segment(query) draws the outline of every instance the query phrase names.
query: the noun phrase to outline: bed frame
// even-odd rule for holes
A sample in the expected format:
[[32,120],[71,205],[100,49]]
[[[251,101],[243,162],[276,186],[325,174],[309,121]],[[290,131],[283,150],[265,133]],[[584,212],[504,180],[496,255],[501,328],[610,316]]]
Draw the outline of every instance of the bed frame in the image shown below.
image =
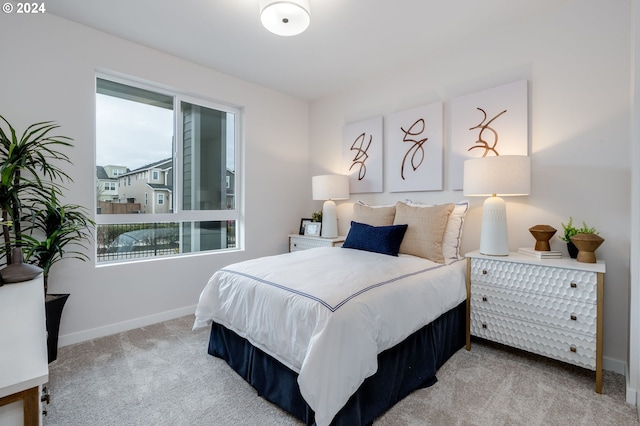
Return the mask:
[[[435,373],[453,354],[465,345],[466,333],[466,301],[456,307],[408,337],[402,342],[378,355],[378,370],[374,375],[367,378],[330,423],[336,426],[368,425],[402,399],[415,390],[433,385],[437,380]],[[297,381],[298,374],[230,330],[214,322],[211,331],[208,349],[209,354],[223,359],[242,377],[257,390],[258,394],[309,425],[315,424],[313,412],[301,395]]]

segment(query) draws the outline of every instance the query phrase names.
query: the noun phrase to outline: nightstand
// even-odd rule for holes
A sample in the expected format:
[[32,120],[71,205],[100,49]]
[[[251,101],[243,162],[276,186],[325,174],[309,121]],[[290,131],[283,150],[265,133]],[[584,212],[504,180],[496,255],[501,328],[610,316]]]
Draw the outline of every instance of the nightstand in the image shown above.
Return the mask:
[[291,252],[320,247],[340,247],[345,240],[345,237],[327,238],[292,234],[289,237],[289,251]]
[[596,371],[596,392],[601,393],[602,388],[603,314],[603,299],[605,262],[581,263],[569,258],[542,260],[518,253],[511,253],[507,256],[485,256],[476,251],[467,254],[467,351],[471,348],[470,335],[517,348]]
[[0,412],[0,424],[5,425],[10,424],[41,425],[42,411],[40,396],[43,384],[47,383],[49,376],[46,340],[46,324],[42,273],[35,279],[14,284],[8,284],[0,288],[0,322],[3,326],[0,330],[0,397],[0,407],[12,405]]

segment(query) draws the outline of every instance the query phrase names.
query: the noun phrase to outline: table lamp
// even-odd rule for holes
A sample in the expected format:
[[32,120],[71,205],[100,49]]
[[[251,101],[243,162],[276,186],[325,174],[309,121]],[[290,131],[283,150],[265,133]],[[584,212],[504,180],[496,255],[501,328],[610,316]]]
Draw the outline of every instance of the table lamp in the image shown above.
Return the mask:
[[345,175],[321,175],[312,177],[312,196],[313,200],[325,200],[322,212],[322,221],[321,236],[325,238],[334,238],[338,236],[336,205],[334,200],[343,200],[349,198],[349,176]]
[[521,196],[530,194],[530,160],[529,156],[502,155],[465,160],[464,165],[464,196],[488,196],[483,205],[480,244],[480,254],[496,256],[507,256],[509,252],[507,229],[506,204],[500,196]]

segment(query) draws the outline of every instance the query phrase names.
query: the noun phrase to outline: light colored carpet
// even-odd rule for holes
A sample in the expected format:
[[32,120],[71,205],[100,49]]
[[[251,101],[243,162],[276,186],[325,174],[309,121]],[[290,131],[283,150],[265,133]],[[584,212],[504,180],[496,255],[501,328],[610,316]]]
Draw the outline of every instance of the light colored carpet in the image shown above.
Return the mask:
[[[299,421],[257,396],[256,392],[221,360],[207,354],[208,329],[191,331],[193,317],[189,316],[159,324],[59,349],[58,361],[50,363],[50,380],[51,404],[47,406],[48,413],[44,426],[161,425],[209,426],[246,425],[302,425]],[[594,393],[594,373],[516,351],[474,342],[471,352],[461,349],[441,368],[437,375],[439,381],[432,387],[415,391],[374,422],[374,426],[403,425],[639,425],[636,408],[625,403],[623,376],[605,371],[603,395]]]

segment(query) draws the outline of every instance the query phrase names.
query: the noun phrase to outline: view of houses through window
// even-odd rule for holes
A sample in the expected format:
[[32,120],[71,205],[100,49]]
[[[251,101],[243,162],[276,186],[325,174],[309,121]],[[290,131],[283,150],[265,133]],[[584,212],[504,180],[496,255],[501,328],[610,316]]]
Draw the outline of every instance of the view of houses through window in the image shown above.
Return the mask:
[[239,218],[236,187],[236,154],[239,113],[237,109],[114,78],[99,76],[96,82],[96,188],[97,258],[99,263],[235,248],[236,244]]

